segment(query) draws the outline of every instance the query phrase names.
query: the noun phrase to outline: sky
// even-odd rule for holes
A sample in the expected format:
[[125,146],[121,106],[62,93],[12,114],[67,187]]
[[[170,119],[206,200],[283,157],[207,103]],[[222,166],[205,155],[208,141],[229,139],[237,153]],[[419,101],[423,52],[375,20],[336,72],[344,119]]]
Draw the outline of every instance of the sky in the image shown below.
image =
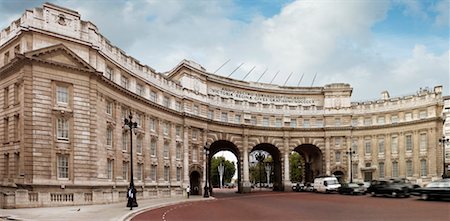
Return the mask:
[[[105,37],[128,54],[159,72],[169,71],[184,59],[195,61],[204,67],[208,72],[234,79],[275,84],[283,86],[322,86],[332,83],[349,83],[353,88],[352,101],[362,101],[378,99],[382,91],[388,91],[392,98],[416,93],[421,88],[432,88],[438,85],[444,86],[444,95],[449,95],[449,0],[343,0],[339,1],[331,0],[130,0],[98,0],[94,1],[46,0],[52,3],[78,11],[82,19],[93,22]],[[24,10],[41,6],[44,1],[38,0],[0,0],[0,26],[5,27],[12,21],[20,17]],[[229,76],[241,64],[239,69]],[[222,69],[217,69],[226,62]]]

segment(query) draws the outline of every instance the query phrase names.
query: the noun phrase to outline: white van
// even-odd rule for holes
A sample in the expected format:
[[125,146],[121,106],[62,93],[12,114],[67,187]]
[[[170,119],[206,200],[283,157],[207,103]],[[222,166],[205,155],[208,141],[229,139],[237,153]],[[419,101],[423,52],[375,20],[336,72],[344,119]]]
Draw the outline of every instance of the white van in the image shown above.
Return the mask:
[[328,176],[326,177],[319,177],[314,179],[314,182],[313,187],[315,192],[326,192],[324,193],[331,192],[337,192],[338,188],[342,187],[341,186],[336,177],[332,176]]

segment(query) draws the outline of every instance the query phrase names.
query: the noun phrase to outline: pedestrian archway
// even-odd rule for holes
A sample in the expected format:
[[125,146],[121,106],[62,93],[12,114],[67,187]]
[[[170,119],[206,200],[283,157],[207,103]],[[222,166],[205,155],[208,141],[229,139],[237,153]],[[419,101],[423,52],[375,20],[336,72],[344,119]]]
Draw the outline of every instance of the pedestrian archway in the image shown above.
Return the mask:
[[343,184],[345,179],[344,175],[344,172],[340,171],[342,170],[338,170],[334,172],[333,171],[333,175],[337,178],[338,182],[342,184],[342,182]]
[[[272,158],[272,162],[270,166],[271,167],[269,171],[270,175],[270,180],[272,187],[273,191],[283,191],[284,187],[282,181],[282,173],[281,156],[280,152],[277,147],[271,144],[267,143],[263,143],[255,146],[250,153],[251,157],[253,154],[253,152],[258,151],[264,151],[268,153]],[[255,161],[257,159],[248,159],[251,161]],[[266,169],[264,169],[264,173],[266,176]]]
[[200,173],[196,170],[195,170],[190,173],[190,183],[191,195],[200,195],[201,186],[200,185]]
[[316,146],[312,144],[303,144],[298,146],[293,150],[295,151],[301,155],[304,160],[304,165],[301,165],[302,168],[304,168],[304,179],[305,183],[311,183],[313,182],[315,177],[325,174],[323,168],[323,155],[320,149]]

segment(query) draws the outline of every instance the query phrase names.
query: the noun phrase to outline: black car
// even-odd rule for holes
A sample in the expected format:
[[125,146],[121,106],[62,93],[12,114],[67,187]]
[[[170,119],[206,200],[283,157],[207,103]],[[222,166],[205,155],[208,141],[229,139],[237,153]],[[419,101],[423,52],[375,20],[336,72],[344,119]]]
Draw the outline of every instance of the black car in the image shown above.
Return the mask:
[[413,195],[421,196],[420,197],[421,199],[426,200],[431,199],[435,199],[450,198],[450,178],[446,178],[446,179],[437,180],[430,183],[423,188],[418,188],[414,190]]
[[345,194],[356,195],[365,194],[366,192],[366,188],[365,188],[363,183],[345,183],[340,185],[342,186],[338,188],[338,193],[341,194]]
[[391,180],[387,181],[381,180],[373,180],[367,191],[369,193],[373,196],[382,195],[396,197],[409,197],[411,189],[410,190],[410,185],[401,180]]

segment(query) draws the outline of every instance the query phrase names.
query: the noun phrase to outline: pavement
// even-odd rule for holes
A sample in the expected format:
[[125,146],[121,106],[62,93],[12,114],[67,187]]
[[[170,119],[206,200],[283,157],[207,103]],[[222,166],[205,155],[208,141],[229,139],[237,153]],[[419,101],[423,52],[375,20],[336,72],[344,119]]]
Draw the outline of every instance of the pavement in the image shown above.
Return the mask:
[[131,210],[126,206],[126,202],[115,203],[111,204],[91,205],[78,206],[56,207],[35,208],[13,209],[0,209],[0,221],[14,220],[21,221],[58,221],[63,220],[68,221],[91,220],[120,221],[126,221],[131,220],[131,218],[139,213],[144,211],[185,202],[201,201],[215,199],[212,197],[208,198],[204,198],[201,196],[192,196],[188,199],[185,197],[180,197],[162,198],[154,199],[138,200],[138,207]]

